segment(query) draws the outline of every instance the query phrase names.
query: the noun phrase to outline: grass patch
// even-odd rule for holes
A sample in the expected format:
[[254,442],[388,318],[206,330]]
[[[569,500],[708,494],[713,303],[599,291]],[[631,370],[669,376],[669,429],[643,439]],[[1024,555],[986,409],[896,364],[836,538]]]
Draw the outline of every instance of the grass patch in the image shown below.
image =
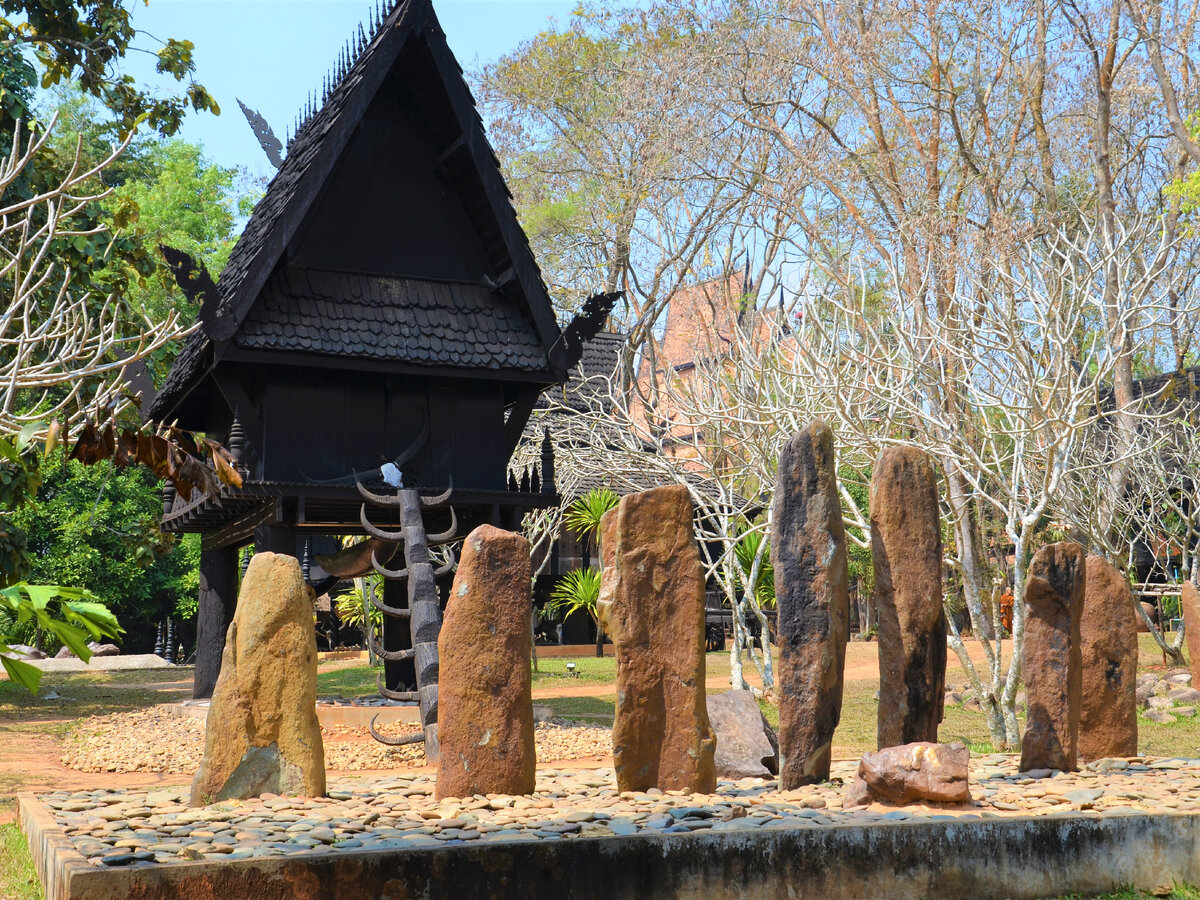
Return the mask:
[[554,718],[573,719],[593,723],[611,721],[615,710],[615,696],[585,696],[575,697],[547,698],[536,702],[551,707]]
[[[1092,895],[1094,900],[1200,900],[1200,890],[1190,886],[1176,884],[1168,894],[1156,894],[1141,891],[1131,887],[1124,888],[1112,893],[1100,895]],[[1085,895],[1077,894],[1069,894],[1054,898],[1051,900],[1084,900]]]
[[364,660],[361,664],[318,673],[317,680],[317,692],[319,696],[339,696],[348,697],[371,696],[378,694],[377,675],[383,673],[383,666],[372,667]]
[[[558,657],[539,659],[538,671],[532,673],[533,686],[539,688],[580,684],[592,684],[615,683],[616,675],[616,661],[614,657],[598,658],[593,656],[572,658]],[[568,676],[566,667],[569,662],[576,666],[576,675]]]
[[44,900],[44,893],[34,868],[25,836],[15,824],[0,825],[0,898],[7,900]]

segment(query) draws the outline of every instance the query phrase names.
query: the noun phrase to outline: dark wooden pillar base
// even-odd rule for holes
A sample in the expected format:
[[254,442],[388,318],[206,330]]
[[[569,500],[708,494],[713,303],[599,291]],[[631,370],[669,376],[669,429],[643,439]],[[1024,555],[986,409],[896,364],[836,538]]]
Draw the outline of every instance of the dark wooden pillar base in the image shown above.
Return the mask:
[[[417,691],[415,659],[409,659],[397,661],[385,661],[385,685],[389,690],[404,691]],[[412,648],[411,630],[409,619],[384,615],[383,620],[383,650],[388,651]],[[404,581],[385,580],[383,590],[383,604],[399,608],[408,608],[408,601],[406,586]]]
[[227,630],[236,608],[238,581],[238,551],[234,546],[215,550],[204,550],[200,560],[196,652],[193,697],[199,699],[211,697],[219,674]]

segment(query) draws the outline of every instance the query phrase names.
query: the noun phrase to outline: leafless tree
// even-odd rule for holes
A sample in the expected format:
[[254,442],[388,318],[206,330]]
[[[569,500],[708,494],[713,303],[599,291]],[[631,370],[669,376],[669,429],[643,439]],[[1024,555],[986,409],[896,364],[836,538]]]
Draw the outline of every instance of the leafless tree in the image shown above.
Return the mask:
[[69,426],[87,418],[108,417],[129,402],[126,383],[129,366],[186,333],[174,312],[162,321],[152,320],[143,310],[131,309],[120,296],[97,297],[54,252],[60,240],[103,233],[103,227],[79,226],[82,211],[108,194],[95,177],[118,157],[130,140],[114,147],[107,157],[91,167],[84,165],[78,144],[73,164],[50,189],[31,197],[19,197],[13,187],[43,151],[56,123],[53,119],[44,127],[16,127],[9,154],[0,163],[0,284],[5,294],[5,310],[0,316],[0,430],[14,432],[31,425],[43,429],[56,419]]

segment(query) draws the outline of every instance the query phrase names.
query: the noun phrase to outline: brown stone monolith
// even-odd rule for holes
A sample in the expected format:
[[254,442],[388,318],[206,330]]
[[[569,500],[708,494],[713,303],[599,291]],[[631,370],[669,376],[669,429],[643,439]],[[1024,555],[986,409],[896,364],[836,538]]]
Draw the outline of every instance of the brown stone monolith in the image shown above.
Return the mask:
[[255,554],[244,576],[234,616],[228,630],[220,668],[207,719],[204,755],[192,785],[191,804],[197,806],[228,799],[243,799],[267,792],[307,796],[322,796],[326,789],[322,735],[316,713],[317,664],[312,590],[304,583],[299,562],[294,556],[266,552]]
[[534,791],[536,763],[530,665],[531,645],[530,615],[532,610],[530,544],[523,536],[485,524],[473,530],[465,539],[438,640],[439,665],[438,732],[440,751],[435,797],[469,797],[478,794],[528,794]]
[[693,508],[687,488],[679,484],[626,496],[606,518],[602,541],[603,555],[613,562],[603,574],[601,593],[617,662],[617,699],[613,729],[613,754],[618,790],[644,791],[652,788],[708,793],[715,789],[714,738],[708,718],[705,699],[704,597],[705,581],[693,530]]
[[875,578],[874,594],[877,608],[880,679],[877,738],[879,748],[919,742],[937,742],[937,728],[942,718],[947,647],[947,626],[942,604],[942,560],[939,501],[933,464],[926,454],[912,447],[890,447],[883,450],[874,466],[870,491],[871,544]]
[[1086,582],[1080,624],[1082,678],[1080,723],[1077,746],[1079,762],[1084,763],[1107,757],[1131,757],[1137,755],[1137,706],[1136,691],[1138,653],[1136,615],[1128,580],[1104,558],[1090,555],[1086,560]]
[[1182,584],[1180,605],[1192,679],[1192,687],[1200,687],[1200,589],[1189,579],[1185,579]]
[[836,471],[832,431],[822,422],[815,422],[793,437],[780,454],[777,485],[773,503],[771,550],[777,602],[777,624],[780,659],[778,679],[780,727],[781,787],[786,790],[829,779],[833,733],[839,723],[842,701],[845,649],[849,627],[848,573],[841,505],[837,490]]
[[1078,737],[1081,707],[1082,665],[1080,622],[1085,590],[1085,554],[1082,546],[1074,542],[1061,542],[1041,547],[1030,563],[1025,590],[1026,618],[1022,651],[1022,671],[1026,686],[1027,721],[1022,741],[1021,771],[1040,769],[1076,770]]

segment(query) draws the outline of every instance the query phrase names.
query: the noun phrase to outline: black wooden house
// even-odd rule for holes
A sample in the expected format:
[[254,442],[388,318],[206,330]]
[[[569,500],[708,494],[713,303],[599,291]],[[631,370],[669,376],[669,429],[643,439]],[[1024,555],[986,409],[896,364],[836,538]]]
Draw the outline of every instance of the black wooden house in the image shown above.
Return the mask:
[[167,497],[162,528],[203,534],[196,693],[206,697],[215,682],[225,630],[236,601],[238,549],[245,545],[299,555],[310,536],[361,532],[355,474],[378,480],[380,464],[419,444],[402,466],[404,485],[440,491],[452,482],[460,534],[485,521],[513,527],[524,510],[556,502],[549,471],[538,489],[511,491],[506,484],[506,466],[541,390],[562,381],[579,356],[579,341],[560,328],[471,96],[428,0],[406,0],[380,16],[370,34],[361,35],[291,141],[286,158],[254,211],[217,284],[176,269],[181,285],[200,299],[200,328],[190,336],[149,412],[150,419],[201,431],[228,444],[244,472],[245,487],[215,496]]

